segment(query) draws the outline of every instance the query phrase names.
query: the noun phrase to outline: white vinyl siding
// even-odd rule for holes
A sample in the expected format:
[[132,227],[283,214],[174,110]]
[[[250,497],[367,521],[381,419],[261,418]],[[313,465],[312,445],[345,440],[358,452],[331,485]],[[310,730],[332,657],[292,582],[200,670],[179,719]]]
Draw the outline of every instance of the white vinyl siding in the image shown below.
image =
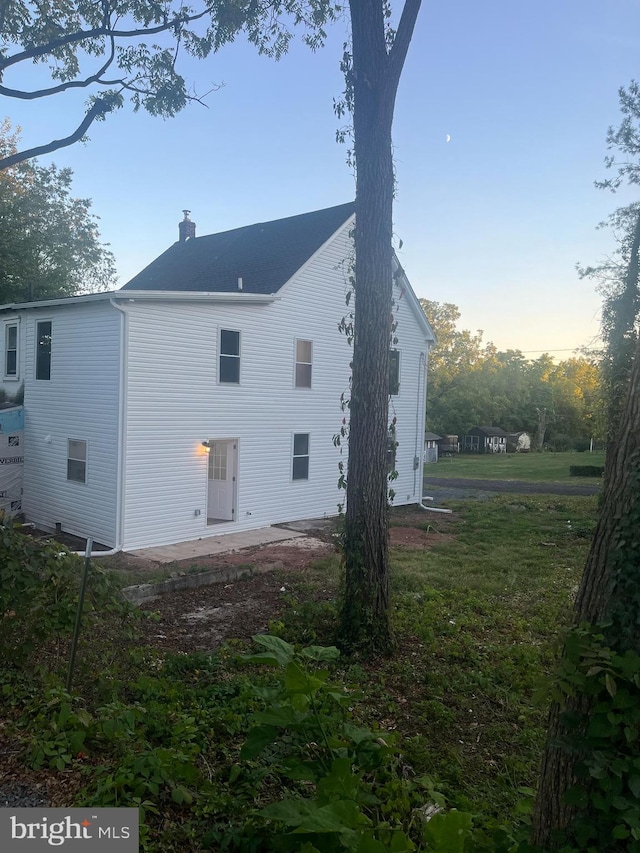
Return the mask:
[[[46,530],[53,530],[59,523],[63,531],[80,536],[92,536],[95,541],[113,547],[116,543],[116,498],[118,438],[120,327],[120,313],[107,302],[48,308],[44,318],[37,309],[24,312],[20,330],[26,336],[25,357],[25,419],[24,510],[27,520]],[[35,369],[37,325],[43,318],[53,323],[53,356],[50,381],[35,380]],[[67,480],[70,438],[86,441],[88,453],[85,482],[80,489],[78,481]]]
[[[337,325],[345,310],[348,270],[342,273],[342,265],[349,252],[348,225],[282,290],[282,299],[266,305],[164,303],[132,303],[129,307],[125,529],[124,547],[128,550],[305,518],[335,515],[344,493],[338,489],[340,450],[332,444],[344,415],[340,406],[340,394],[348,394],[351,349]],[[206,526],[207,454],[201,441],[223,439],[238,437],[236,521]],[[218,363],[219,329],[241,331],[241,385],[220,384],[210,366]],[[300,318],[305,317],[299,338],[313,341],[313,387],[301,394],[292,381],[292,329],[300,329]],[[310,479],[292,482],[292,432],[310,433]]]

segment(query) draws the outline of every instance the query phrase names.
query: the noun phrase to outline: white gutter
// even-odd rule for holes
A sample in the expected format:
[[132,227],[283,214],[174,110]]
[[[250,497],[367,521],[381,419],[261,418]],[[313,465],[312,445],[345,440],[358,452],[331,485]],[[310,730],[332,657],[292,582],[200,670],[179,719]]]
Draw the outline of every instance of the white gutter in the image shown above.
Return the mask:
[[12,311],[20,309],[31,309],[67,306],[90,302],[109,301],[115,306],[114,300],[132,301],[167,301],[202,302],[222,304],[229,303],[269,304],[282,298],[277,294],[257,294],[242,292],[211,292],[189,291],[154,291],[150,290],[138,291],[133,290],[127,291],[119,290],[46,300],[0,305],[0,311]]
[[125,291],[121,290],[111,294],[112,299],[131,301],[180,301],[199,302],[268,304],[281,299],[280,294],[266,294],[248,293],[244,291],[222,292],[178,291],[144,290],[139,291],[131,290]]

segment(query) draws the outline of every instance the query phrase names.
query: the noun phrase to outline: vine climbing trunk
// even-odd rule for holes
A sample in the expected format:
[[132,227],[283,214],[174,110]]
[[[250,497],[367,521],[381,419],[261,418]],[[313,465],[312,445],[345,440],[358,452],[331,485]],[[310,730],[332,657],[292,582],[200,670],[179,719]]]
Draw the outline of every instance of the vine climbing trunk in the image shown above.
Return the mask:
[[[621,654],[628,650],[640,653],[640,574],[638,570],[638,555],[640,551],[640,345],[636,346],[625,401],[620,413],[617,436],[608,449],[601,511],[586,563],[576,602],[574,618],[576,623],[607,624],[604,632],[608,646]],[[574,783],[574,764],[580,756],[560,746],[568,733],[564,725],[565,713],[578,714],[588,719],[590,705],[584,696],[578,694],[568,700],[563,710],[554,702],[550,712],[547,747],[544,751],[533,823],[532,842],[548,850],[554,850],[554,837],[570,828],[576,809],[566,802],[565,794]]]
[[341,620],[341,639],[346,648],[367,648],[373,652],[387,651],[390,647],[387,477],[388,377],[392,306],[392,214],[394,183],[391,131],[397,87],[421,0],[407,0],[390,47],[385,25],[385,7],[382,0],[350,0],[352,35],[352,65],[348,82],[353,88],[354,147],[356,164],[355,288],[354,343],[350,408],[347,496],[343,548],[346,577]]

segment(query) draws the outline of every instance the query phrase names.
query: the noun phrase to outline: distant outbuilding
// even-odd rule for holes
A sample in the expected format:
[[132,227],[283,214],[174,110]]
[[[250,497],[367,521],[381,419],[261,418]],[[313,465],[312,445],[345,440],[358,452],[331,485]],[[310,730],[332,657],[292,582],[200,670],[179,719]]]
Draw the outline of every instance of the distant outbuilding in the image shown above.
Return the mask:
[[485,454],[490,453],[506,453],[507,433],[499,427],[488,426],[472,428],[467,435],[463,436],[462,450],[465,452]]
[[433,463],[438,461],[438,442],[442,440],[442,437],[434,433],[426,431],[425,434],[425,463]]

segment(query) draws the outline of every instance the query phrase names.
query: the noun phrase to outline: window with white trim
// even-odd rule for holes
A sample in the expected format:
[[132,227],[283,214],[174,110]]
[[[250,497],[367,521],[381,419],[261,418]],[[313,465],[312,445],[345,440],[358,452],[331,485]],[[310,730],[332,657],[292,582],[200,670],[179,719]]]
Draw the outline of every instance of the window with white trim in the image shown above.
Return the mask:
[[313,345],[311,340],[296,339],[295,345],[296,349],[295,356],[295,388],[311,388],[312,380]]
[[219,382],[229,384],[239,384],[240,380],[240,331],[221,329],[220,334],[219,359]]
[[400,350],[391,349],[389,353],[389,396],[396,396],[399,394],[400,382]]
[[87,444],[86,440],[74,439],[68,439],[67,468],[67,480],[80,483],[86,483]]
[[309,434],[294,434],[293,439],[293,453],[292,480],[309,480]]
[[4,373],[6,378],[18,378],[18,323],[7,323],[5,326],[5,356]]
[[50,380],[51,376],[51,357],[52,335],[52,322],[50,321],[38,321],[36,324],[36,361],[35,376],[36,380]]

